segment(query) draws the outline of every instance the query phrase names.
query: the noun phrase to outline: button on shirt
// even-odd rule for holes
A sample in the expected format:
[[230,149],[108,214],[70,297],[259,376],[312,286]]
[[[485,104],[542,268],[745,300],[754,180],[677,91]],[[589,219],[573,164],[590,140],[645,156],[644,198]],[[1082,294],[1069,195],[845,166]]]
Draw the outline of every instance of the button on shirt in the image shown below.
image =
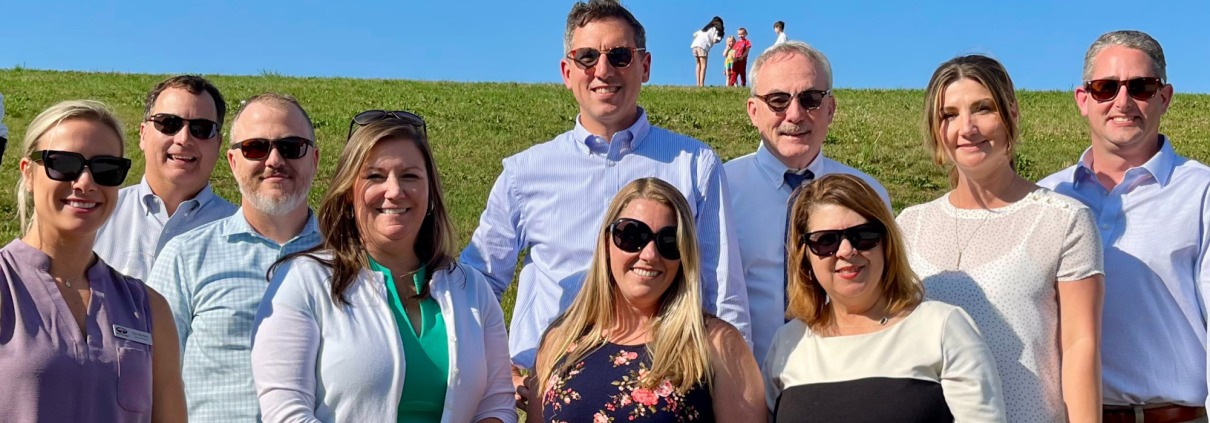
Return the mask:
[[1210,167],[1176,154],[1167,138],[1161,136],[1159,152],[1141,166],[1127,170],[1121,183],[1108,190],[1100,184],[1091,168],[1091,150],[1086,150],[1078,164],[1045,178],[1038,184],[1074,198],[1087,205],[1095,215],[1104,249],[1105,283],[1102,349],[1103,398],[1106,405],[1173,403],[1200,407],[1207,399],[1206,360],[1206,311],[1204,299],[1198,294],[1209,288],[1210,274],[1207,251],[1210,246]]
[[157,259],[147,283],[165,297],[172,311],[180,339],[182,370],[190,422],[253,422],[259,419],[259,404],[252,377],[250,351],[253,322],[261,299],[267,287],[266,271],[280,257],[318,245],[320,238],[313,213],[300,233],[282,246],[260,235],[247,222],[241,209],[229,217],[205,225],[169,241]]
[[518,280],[518,292],[509,333],[510,350],[515,363],[532,367],[538,342],[550,322],[569,306],[580,289],[585,271],[590,263],[606,209],[617,192],[629,182],[644,177],[657,177],[672,184],[686,196],[695,220],[701,253],[703,294],[706,310],[733,324],[748,339],[748,306],[729,211],[721,163],[714,151],[700,141],[650,125],[642,108],[636,124],[613,135],[611,143],[587,131],[578,121],[574,129],[502,161],[504,169],[492,189],[478,227],[460,261],[486,275],[498,298],[512,282],[519,252],[528,249]]
[[[792,170],[776,158],[762,141],[755,152],[726,162],[725,168],[738,242],[747,295],[751,308],[752,336],[755,358],[762,363],[775,333],[785,322],[785,233],[788,202],[792,189],[784,180],[786,172]],[[855,175],[872,186],[890,209],[890,200],[886,190],[872,177],[858,170],[827,158],[821,153],[806,167],[818,178],[828,174],[838,173]]]
[[153,193],[145,178],[140,183],[120,190],[113,214],[99,230],[94,247],[96,254],[121,273],[142,280],[146,280],[156,256],[169,240],[196,227],[232,215],[238,207],[222,198],[214,195],[209,184],[193,198],[181,203],[174,214],[168,215],[164,202]]

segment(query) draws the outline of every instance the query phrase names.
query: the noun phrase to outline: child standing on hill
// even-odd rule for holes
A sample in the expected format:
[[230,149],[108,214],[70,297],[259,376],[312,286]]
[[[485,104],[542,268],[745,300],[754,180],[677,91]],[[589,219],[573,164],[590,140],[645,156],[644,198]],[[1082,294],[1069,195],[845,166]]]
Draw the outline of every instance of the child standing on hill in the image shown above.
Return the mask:
[[733,75],[734,72],[732,68],[733,66],[735,55],[734,45],[736,41],[733,36],[728,36],[726,39],[726,47],[724,51],[724,74],[727,86],[735,86],[735,79]]

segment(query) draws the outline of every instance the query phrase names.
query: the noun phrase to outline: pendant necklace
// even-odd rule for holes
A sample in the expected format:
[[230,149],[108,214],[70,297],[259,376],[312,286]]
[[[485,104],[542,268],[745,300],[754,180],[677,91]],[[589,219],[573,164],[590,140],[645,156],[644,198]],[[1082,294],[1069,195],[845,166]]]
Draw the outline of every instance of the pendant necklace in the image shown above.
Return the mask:
[[953,226],[954,230],[954,238],[955,244],[958,248],[957,253],[957,257],[955,266],[955,270],[960,270],[961,266],[963,253],[979,232],[982,227],[991,215],[990,212],[985,215],[964,242],[959,243],[959,219],[957,214],[961,209],[954,207]]

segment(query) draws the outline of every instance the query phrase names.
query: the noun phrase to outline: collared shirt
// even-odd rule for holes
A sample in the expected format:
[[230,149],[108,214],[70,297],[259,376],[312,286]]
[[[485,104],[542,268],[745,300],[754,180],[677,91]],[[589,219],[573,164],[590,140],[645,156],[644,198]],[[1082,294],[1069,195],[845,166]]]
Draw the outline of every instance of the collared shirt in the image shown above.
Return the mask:
[[1206,351],[1206,307],[1202,294],[1210,281],[1210,263],[1207,259],[1207,250],[1210,246],[1210,167],[1176,154],[1167,138],[1162,136],[1159,152],[1141,166],[1127,170],[1121,183],[1108,191],[1100,184],[1091,168],[1091,149],[1085,151],[1079,163],[1046,178],[1038,184],[1074,198],[1087,205],[1094,213],[1104,252],[1105,276],[1104,312],[1102,318],[1103,335],[1101,346],[1104,403],[1110,405],[1169,403],[1199,406],[1207,400]]
[[623,186],[641,177],[656,177],[672,184],[686,196],[696,223],[701,258],[703,297],[706,310],[731,323],[749,340],[748,303],[741,272],[721,163],[714,151],[700,141],[650,125],[642,108],[636,124],[613,135],[611,143],[587,131],[578,121],[574,129],[502,161],[504,169],[492,189],[478,228],[459,260],[486,275],[498,298],[512,282],[519,252],[528,249],[518,279],[518,292],[509,333],[510,350],[515,363],[532,367],[539,340],[550,322],[570,305],[584,280],[608,205]]
[[146,279],[156,257],[170,239],[204,224],[233,215],[237,207],[223,198],[214,195],[209,184],[193,198],[182,202],[170,217],[163,201],[155,195],[144,177],[140,183],[120,190],[113,214],[99,230],[94,247],[95,253],[121,273],[142,280]]
[[273,263],[282,256],[319,245],[320,239],[315,218],[311,213],[301,233],[282,245],[261,235],[249,225],[241,210],[231,216],[200,227],[169,241],[156,261],[147,283],[165,297],[171,309],[180,339],[182,370],[190,422],[256,422],[259,418],[259,404],[252,377],[250,351],[253,325],[258,306],[267,286],[266,272]]
[[[775,333],[785,322],[785,234],[788,202],[792,189],[784,180],[784,174],[791,169],[784,164],[761,142],[755,152],[729,161],[725,166],[743,273],[751,312],[752,336],[755,358],[762,364]],[[807,167],[818,178],[828,174],[849,174],[857,176],[877,190],[889,209],[890,203],[888,192],[874,178],[858,170],[825,157],[822,150]]]

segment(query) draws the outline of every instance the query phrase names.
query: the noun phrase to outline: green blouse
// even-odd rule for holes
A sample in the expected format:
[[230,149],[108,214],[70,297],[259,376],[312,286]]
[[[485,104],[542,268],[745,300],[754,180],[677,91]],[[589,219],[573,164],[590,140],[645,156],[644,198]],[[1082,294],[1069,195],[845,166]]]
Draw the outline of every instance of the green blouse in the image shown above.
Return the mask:
[[[402,303],[390,270],[369,257],[371,269],[383,273],[391,307],[403,345],[406,362],[404,385],[398,408],[397,422],[425,422],[440,423],[443,411],[449,371],[449,356],[446,325],[438,303],[431,296],[420,301],[421,322],[419,336],[415,331]],[[427,269],[423,266],[411,277],[418,293],[426,279]]]

